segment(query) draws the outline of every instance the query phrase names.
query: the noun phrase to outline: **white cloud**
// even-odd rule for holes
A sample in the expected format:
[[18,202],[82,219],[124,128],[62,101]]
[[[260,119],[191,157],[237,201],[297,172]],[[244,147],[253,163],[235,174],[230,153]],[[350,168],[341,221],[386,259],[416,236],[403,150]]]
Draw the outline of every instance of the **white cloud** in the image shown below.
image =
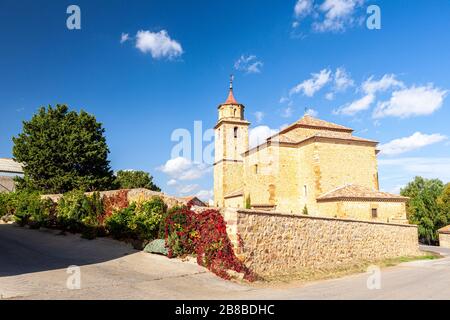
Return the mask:
[[[382,78],[378,80],[374,80],[373,76],[370,77],[361,84],[361,90],[366,94],[363,97],[339,108],[338,110],[334,111],[335,114],[350,115],[354,115],[359,112],[369,109],[376,99],[376,94],[379,92],[383,92],[393,88],[404,87],[403,82],[397,80],[395,74],[385,74]],[[336,74],[338,73],[336,70]]]
[[312,12],[313,8],[313,0],[298,0],[295,5],[294,9],[294,13],[295,17],[300,18],[308,15]]
[[379,103],[373,114],[373,118],[381,118],[389,116],[404,118],[415,116],[430,115],[441,107],[444,99],[446,97],[447,91],[436,88],[433,87],[433,83],[428,85],[419,87],[413,86],[413,87],[393,92],[389,101]]
[[400,88],[404,87],[404,83],[396,79],[396,75],[392,74],[386,74],[379,80],[373,80],[373,76],[369,77],[362,85],[361,87],[363,91],[367,94],[374,94],[378,92],[381,92],[386,91],[391,88],[400,87]]
[[212,167],[202,163],[195,163],[188,159],[182,157],[178,157],[173,159],[168,160],[164,165],[157,169],[167,174],[174,179],[183,180],[195,180],[200,178],[207,173],[211,171]]
[[304,81],[296,86],[290,90],[290,95],[296,94],[301,92],[308,97],[312,97],[318,91],[324,87],[331,79],[331,70],[324,69],[317,73],[312,73],[311,78]]
[[293,115],[293,111],[294,111],[292,107],[290,106],[286,107],[286,108],[282,110],[281,117],[285,118],[289,118]]
[[249,144],[250,148],[252,148],[264,143],[265,143],[267,138],[274,135],[279,132],[277,131],[279,130],[269,128],[268,126],[258,126],[250,130],[249,135]]
[[310,115],[312,117],[318,117],[318,113],[319,115],[318,111],[310,108],[306,110],[305,115]]
[[178,181],[174,179],[170,179],[167,183],[168,186],[176,186],[178,182],[176,182]]
[[235,62],[234,67],[237,70],[242,71],[246,73],[260,73],[263,66],[263,62],[257,59],[258,58],[254,55],[249,55],[247,56],[243,55]]
[[349,26],[354,25],[356,21],[355,14],[356,9],[364,4],[365,0],[326,0],[319,6],[319,10],[324,16],[323,20],[313,23],[313,29],[318,32],[335,31],[343,31]]
[[285,103],[290,101],[290,99],[286,97],[281,97],[279,101],[279,103]]
[[256,122],[259,123],[261,123],[265,115],[264,112],[258,111],[254,113],[255,119],[256,117]]
[[183,195],[187,195],[190,194],[199,189],[200,186],[197,184],[188,184],[190,185],[185,185],[181,186],[178,188],[178,192]]
[[129,39],[129,34],[127,33],[123,33],[122,32],[121,37],[120,43],[123,43],[129,40],[130,38]]
[[330,92],[326,94],[325,97],[326,99],[330,101],[334,100],[334,93],[332,92]]
[[401,138],[393,140],[385,144],[380,145],[380,149],[382,153],[386,155],[396,155],[419,149],[423,147],[443,141],[447,139],[447,137],[443,135],[439,134],[424,134],[420,132],[417,132],[412,135],[408,137]]
[[211,201],[214,196],[213,190],[201,190],[197,192],[196,197],[197,197],[202,200],[207,201]]
[[136,46],[141,52],[146,53],[150,53],[153,58],[156,59],[167,58],[171,59],[182,55],[183,51],[182,47],[180,43],[170,38],[169,34],[166,30],[162,30],[158,32],[154,32],[143,30],[139,30],[136,35]]
[[367,95],[361,98],[334,111],[335,114],[349,115],[353,115],[361,111],[366,110],[367,110],[374,101],[376,97],[372,94],[367,94]]
[[334,81],[335,85],[334,86],[336,91],[344,91],[348,88],[354,86],[354,82],[349,73],[343,68],[337,68],[334,77]]

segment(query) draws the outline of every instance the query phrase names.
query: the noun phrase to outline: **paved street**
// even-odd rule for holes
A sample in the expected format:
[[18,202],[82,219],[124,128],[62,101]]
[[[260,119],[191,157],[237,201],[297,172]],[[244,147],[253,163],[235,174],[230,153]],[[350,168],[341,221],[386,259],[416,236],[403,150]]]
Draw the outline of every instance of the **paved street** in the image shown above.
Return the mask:
[[[367,285],[368,274],[359,274],[338,279],[314,282],[306,284],[295,283],[279,285],[272,287],[250,286],[222,280],[192,262],[184,262],[136,251],[126,244],[109,239],[85,240],[76,235],[59,236],[57,231],[44,230],[36,231],[3,224],[0,228],[0,297],[10,299],[450,299],[450,256],[437,260],[410,262],[394,267],[383,269],[381,273],[381,290],[368,290]],[[66,283],[69,276],[66,268],[73,265],[79,266],[81,271],[81,290],[68,290]],[[450,250],[440,249],[443,254],[450,255]]]

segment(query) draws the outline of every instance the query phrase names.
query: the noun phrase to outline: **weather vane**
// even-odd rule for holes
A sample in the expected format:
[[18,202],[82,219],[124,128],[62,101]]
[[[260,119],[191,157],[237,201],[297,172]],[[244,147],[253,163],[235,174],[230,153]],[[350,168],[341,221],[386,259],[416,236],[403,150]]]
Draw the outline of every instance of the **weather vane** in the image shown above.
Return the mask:
[[234,76],[232,73],[230,76],[230,89],[233,89],[233,84]]

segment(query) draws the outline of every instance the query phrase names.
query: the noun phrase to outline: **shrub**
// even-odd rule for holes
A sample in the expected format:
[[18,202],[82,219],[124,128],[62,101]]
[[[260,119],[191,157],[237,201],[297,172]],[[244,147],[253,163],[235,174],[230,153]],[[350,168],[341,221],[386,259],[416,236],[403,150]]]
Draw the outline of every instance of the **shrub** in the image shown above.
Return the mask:
[[131,229],[135,230],[138,239],[147,240],[152,240],[157,238],[161,223],[162,223],[164,215],[167,210],[167,207],[164,202],[160,197],[154,197],[148,201],[141,204],[136,204],[135,216],[133,220]]
[[189,238],[189,232],[191,216],[191,212],[189,207],[175,207],[167,216],[164,223],[165,229],[165,234],[166,244],[169,249],[168,257],[173,257],[182,256],[187,254],[191,254],[195,252],[191,244],[192,244]]
[[109,216],[105,220],[105,226],[107,231],[116,239],[124,239],[133,237],[133,233],[130,227],[132,223],[135,212],[134,213],[135,207],[134,203],[128,207],[118,211]]
[[12,193],[0,193],[0,217],[12,215],[14,215],[15,211],[14,198],[13,199],[14,194]]
[[13,211],[15,221],[21,226],[29,225],[33,228],[38,228],[44,225],[49,215],[50,210],[50,206],[47,200],[42,200],[38,193],[25,191],[21,191],[10,195],[12,198],[9,205],[11,210]]
[[93,239],[102,234],[103,232],[103,228],[101,224],[101,219],[102,221],[104,213],[103,206],[103,201],[101,196],[99,192],[95,192],[91,195],[86,197],[87,203],[87,211],[81,221],[83,226],[82,227],[82,237],[88,239]]
[[304,215],[308,215],[309,214],[307,206],[305,205],[302,211],[303,216]]
[[[82,232],[88,229],[87,233],[91,234],[93,229],[97,229],[100,225],[99,221],[103,215],[103,204],[99,193],[97,192],[90,196],[86,196],[83,191],[76,190],[64,194],[60,200],[57,207],[57,223],[63,230],[67,230],[73,232]],[[92,238],[90,235],[88,238]]]
[[126,208],[129,206],[128,197],[128,190],[121,190],[116,193],[110,196],[105,196],[103,200],[104,214],[104,218],[111,216],[115,211],[118,211]]
[[163,217],[159,227],[158,238],[162,239],[165,238],[165,235],[167,218],[175,213],[183,210],[187,208],[186,206],[182,205],[177,205],[168,210],[163,214]]

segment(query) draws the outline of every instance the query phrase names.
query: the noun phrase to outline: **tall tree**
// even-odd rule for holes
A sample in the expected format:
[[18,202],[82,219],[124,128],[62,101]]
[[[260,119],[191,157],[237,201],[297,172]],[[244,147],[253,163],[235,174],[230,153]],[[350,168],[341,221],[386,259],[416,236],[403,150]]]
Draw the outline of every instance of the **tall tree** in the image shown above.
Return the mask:
[[116,177],[116,184],[122,189],[145,188],[149,189],[149,190],[161,192],[161,189],[153,183],[153,177],[149,173],[142,171],[126,170],[122,170],[117,172]]
[[54,107],[41,107],[31,120],[23,122],[23,132],[13,139],[14,144],[13,153],[15,160],[24,164],[24,177],[18,180],[18,189],[31,189],[49,193],[63,193],[75,189],[81,189],[87,191],[104,190],[109,189],[114,181],[114,176],[109,164],[108,157],[109,150],[104,135],[105,131],[101,124],[97,122],[95,117],[83,111],[79,112],[69,111],[67,105],[58,105]]
[[448,183],[444,188],[444,189],[438,199],[438,204],[441,209],[446,216],[449,224],[450,222],[450,183]]
[[422,242],[428,244],[435,244],[438,238],[437,230],[448,223],[447,217],[438,204],[438,199],[441,195],[444,188],[443,182],[438,179],[425,179],[421,177],[415,177],[414,181],[410,182],[405,188],[401,189],[401,196],[411,197],[407,204],[407,210],[409,222],[418,225],[419,237]]

